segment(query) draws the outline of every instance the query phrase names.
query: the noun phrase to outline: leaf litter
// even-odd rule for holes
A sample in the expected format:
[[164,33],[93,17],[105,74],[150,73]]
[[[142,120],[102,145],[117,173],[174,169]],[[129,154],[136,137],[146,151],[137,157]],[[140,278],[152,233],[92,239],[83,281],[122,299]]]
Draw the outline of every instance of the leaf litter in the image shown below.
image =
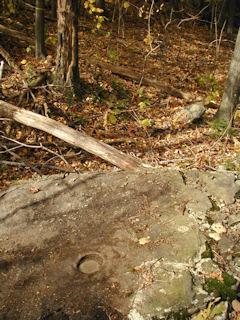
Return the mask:
[[[225,40],[221,42],[217,61],[215,48],[209,35],[208,26],[196,21],[184,22],[179,26],[173,22],[166,27],[170,17],[166,14],[153,16],[154,25],[151,30],[152,45],[162,44],[145,59],[150,50],[150,44],[147,40],[148,30],[147,20],[139,17],[137,8],[131,6],[124,9],[123,15],[124,25],[110,19],[103,22],[101,30],[93,31],[93,17],[85,13],[80,16],[79,49],[81,53],[112,64],[123,66],[134,71],[143,72],[147,77],[152,77],[165,84],[194,95],[194,99],[188,101],[168,95],[152,87],[143,85],[113,74],[109,71],[80,58],[79,67],[84,94],[82,100],[78,100],[68,89],[65,94],[61,93],[49,81],[26,94],[21,103],[22,107],[52,118],[73,128],[84,132],[97,139],[112,145],[123,152],[130,154],[155,167],[171,167],[184,169],[209,170],[224,170],[239,171],[239,130],[240,124],[239,109],[236,114],[234,129],[226,131],[214,122],[214,115],[217,110],[215,106],[220,103],[226,80],[234,44]],[[6,187],[11,181],[29,178],[34,174],[51,174],[63,171],[104,171],[113,170],[113,166],[78,148],[74,148],[45,133],[8,121],[1,121],[1,144],[7,148],[1,148],[1,188]],[[4,46],[22,68],[22,74],[13,73],[8,70],[4,71],[1,87],[13,96],[7,100],[14,104],[18,104],[20,91],[24,90],[24,82],[29,86],[44,69],[49,75],[54,71],[55,51],[47,47],[48,56],[45,61],[35,62],[33,49],[26,50],[27,44],[14,39],[10,42],[2,36]],[[203,117],[197,123],[189,124],[174,121],[174,115],[190,104],[205,99],[214,102],[213,107],[209,104]],[[21,15],[16,12],[15,20],[10,17],[3,22],[8,27],[17,29],[27,14],[26,33],[31,36],[35,16],[25,12]],[[56,24],[46,20],[48,37],[57,37]],[[46,149],[33,149],[32,145],[43,145]],[[17,145],[8,138],[30,146]],[[13,153],[7,152],[12,148],[16,148]],[[7,98],[2,94],[1,99]]]

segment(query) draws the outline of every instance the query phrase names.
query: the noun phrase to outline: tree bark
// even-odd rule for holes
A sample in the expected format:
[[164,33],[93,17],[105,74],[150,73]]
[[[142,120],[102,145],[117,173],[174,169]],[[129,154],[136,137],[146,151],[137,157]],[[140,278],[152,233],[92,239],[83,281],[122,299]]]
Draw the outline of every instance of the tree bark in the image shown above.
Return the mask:
[[16,121],[20,123],[31,127],[37,129],[41,130],[50,134],[70,144],[81,148],[92,154],[93,154],[109,162],[122,169],[127,170],[132,170],[143,169],[144,165],[137,159],[125,154],[114,148],[87,135],[83,133],[74,130],[65,125],[54,120],[15,106],[0,100],[0,117],[8,118]]
[[45,1],[43,0],[36,0],[35,19],[35,35],[36,39],[35,50],[35,57],[37,61],[42,60],[40,59],[45,59],[45,52],[44,25],[44,13]]
[[230,69],[228,74],[228,78],[224,94],[221,103],[220,107],[216,115],[216,118],[222,121],[229,123],[229,122],[233,123],[234,116],[237,106],[239,100],[240,92],[240,28],[239,28],[237,37],[234,50],[233,57],[231,62]]
[[236,4],[236,0],[228,0],[228,19],[227,32],[227,36],[231,39],[233,39],[233,30],[234,20]]
[[57,17],[57,0],[51,0],[51,17],[54,19],[58,18]]
[[58,22],[58,47],[56,67],[55,80],[55,84],[63,86],[70,86],[73,90],[74,94],[81,96],[81,89],[79,73],[78,62],[78,1],[74,0],[58,0],[57,4]]

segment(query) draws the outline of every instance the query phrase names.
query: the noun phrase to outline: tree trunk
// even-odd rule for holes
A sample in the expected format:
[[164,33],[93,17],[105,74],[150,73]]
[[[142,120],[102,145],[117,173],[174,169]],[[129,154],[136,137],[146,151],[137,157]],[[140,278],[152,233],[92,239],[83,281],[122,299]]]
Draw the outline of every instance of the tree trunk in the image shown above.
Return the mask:
[[57,0],[51,0],[51,17],[54,19],[58,18],[57,17]]
[[81,96],[81,89],[79,73],[78,62],[78,1],[74,0],[58,0],[57,4],[58,20],[58,48],[56,66],[55,80],[55,84],[63,86],[70,86],[74,94]]
[[228,7],[228,0],[223,0],[221,4],[221,8],[219,14],[217,22],[218,27],[221,28],[222,28],[227,17]]
[[234,20],[236,4],[236,0],[228,0],[228,20],[227,31],[227,35],[229,39],[233,39],[233,30]]
[[36,0],[36,6],[35,25],[35,31],[36,41],[35,56],[37,61],[38,61],[45,58],[45,48],[44,43],[45,45],[44,32],[44,11],[45,1],[43,0]]
[[142,169],[145,167],[151,167],[148,165],[144,165],[136,158],[134,158],[116,149],[85,134],[75,130],[65,125],[54,120],[15,106],[0,100],[0,117],[3,117],[11,119],[25,125],[41,130],[50,134],[70,144],[81,148],[92,154],[93,154],[115,165],[116,166],[125,170],[133,170]]
[[233,123],[233,120],[239,99],[240,93],[240,58],[239,60],[240,54],[240,28],[239,28],[232,60],[231,62],[230,69],[228,74],[228,78],[225,90],[220,107],[216,115],[216,118],[225,122],[229,123],[229,122]]
[[96,0],[95,4],[96,8],[99,8],[103,10],[103,12],[99,14],[98,12],[98,15],[104,15],[105,7],[105,0]]

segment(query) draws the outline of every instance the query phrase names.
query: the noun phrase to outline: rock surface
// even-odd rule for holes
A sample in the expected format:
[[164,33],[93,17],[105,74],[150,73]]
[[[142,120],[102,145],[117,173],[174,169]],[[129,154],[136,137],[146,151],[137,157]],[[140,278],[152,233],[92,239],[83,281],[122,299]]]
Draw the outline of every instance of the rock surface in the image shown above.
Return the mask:
[[180,111],[174,116],[175,120],[176,121],[180,121],[184,123],[192,123],[195,121],[199,120],[205,112],[206,110],[204,106],[204,101],[200,101],[190,105],[184,109]]
[[[195,171],[181,172],[158,169],[132,172],[120,172],[85,174],[81,175],[71,174],[65,177],[60,175],[15,184],[0,194],[0,319],[110,319],[121,319],[142,320],[165,316],[171,312],[177,312],[186,309],[191,313],[202,307],[212,298],[204,289],[204,279],[220,270],[215,261],[207,257],[203,258],[209,236],[217,230],[220,238],[215,243],[216,249],[228,262],[229,271],[239,282],[240,266],[238,255],[240,222],[240,201],[234,197],[240,189],[239,179],[231,173],[199,173]],[[212,229],[212,223],[221,223],[224,228]]]

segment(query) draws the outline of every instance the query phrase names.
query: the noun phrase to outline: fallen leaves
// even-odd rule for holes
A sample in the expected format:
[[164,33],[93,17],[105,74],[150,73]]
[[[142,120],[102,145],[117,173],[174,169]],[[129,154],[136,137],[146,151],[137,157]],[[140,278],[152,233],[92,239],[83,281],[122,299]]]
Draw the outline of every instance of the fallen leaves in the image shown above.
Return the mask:
[[228,303],[223,301],[219,302],[219,300],[222,298],[216,298],[215,300],[209,303],[207,309],[201,310],[198,314],[193,316],[191,319],[194,320],[210,320],[214,319],[215,316],[221,315],[225,316],[223,315],[227,312],[228,304]]
[[[120,78],[101,68],[92,66],[81,60],[80,73],[86,93],[82,101],[75,101],[74,97],[69,94],[61,94],[54,87],[38,88],[33,92],[37,102],[32,101],[31,94],[25,97],[25,107],[38,112],[43,112],[47,108],[47,115],[78,130],[82,130],[100,140],[117,142],[115,147],[122,151],[134,155],[142,160],[156,166],[173,167],[184,169],[212,170],[225,169],[239,169],[239,162],[237,154],[239,149],[239,134],[236,132],[227,139],[221,136],[221,132],[216,133],[206,120],[211,119],[217,110],[215,106],[208,105],[203,121],[196,124],[183,125],[174,120],[174,116],[186,107],[186,101],[162,93],[151,87],[139,86],[129,81]],[[208,88],[199,85],[199,79],[213,79],[210,72],[214,71],[214,86],[221,87],[225,85],[228,62],[231,56],[231,45],[225,42],[221,44],[219,55],[219,62],[216,67],[214,46],[209,47],[208,31],[206,27],[186,24],[179,29],[173,24],[168,25],[168,36],[171,41],[165,42],[165,32],[160,24],[158,33],[152,30],[152,39],[158,39],[161,46],[149,56],[144,71],[146,76],[151,75],[163,82],[185,90],[201,99],[209,95]],[[124,42],[103,33],[109,30],[109,21],[105,22],[102,27],[104,32],[97,34],[92,33],[90,29],[81,30],[81,54],[85,53],[102,60],[127,66],[138,72],[142,70],[146,52],[149,52],[149,39],[146,35],[145,27],[140,28],[136,36],[135,25],[144,22],[134,15],[125,25],[125,37]],[[12,127],[7,123],[3,123],[3,132],[28,143],[39,141],[50,144],[53,151],[58,152],[63,156],[73,149],[76,154],[68,162],[79,171],[87,170],[92,171],[111,170],[112,166],[99,159],[95,159],[91,156],[77,157],[79,151],[66,146],[62,147],[56,139],[20,126]],[[21,44],[12,51],[12,43],[3,43],[21,64],[24,76],[7,71],[1,84],[5,91],[10,90],[13,94],[23,87],[23,80],[27,82],[42,69],[54,71],[54,54],[50,51],[46,61],[36,62],[34,56],[34,50],[27,51]],[[20,148],[19,155],[32,164],[48,162],[52,167],[60,164],[51,154],[44,151],[30,152]],[[29,169],[8,167],[0,172],[1,186],[8,184],[10,179],[19,179],[30,177],[32,173]],[[52,37],[56,36],[56,28],[50,22],[46,22]],[[83,25],[91,25],[90,19],[81,18]],[[236,115],[235,126],[239,127],[240,117]],[[42,173],[47,174],[55,173],[55,171],[45,169]],[[4,160],[10,160],[10,156],[4,153]],[[16,21],[23,18],[17,12]],[[117,26],[113,25],[113,32],[117,31]],[[130,6],[127,13],[132,14]],[[179,52],[179,41],[181,41],[181,49]],[[67,164],[61,163],[62,169]],[[214,103],[219,102],[221,97],[215,97],[219,100]]]

